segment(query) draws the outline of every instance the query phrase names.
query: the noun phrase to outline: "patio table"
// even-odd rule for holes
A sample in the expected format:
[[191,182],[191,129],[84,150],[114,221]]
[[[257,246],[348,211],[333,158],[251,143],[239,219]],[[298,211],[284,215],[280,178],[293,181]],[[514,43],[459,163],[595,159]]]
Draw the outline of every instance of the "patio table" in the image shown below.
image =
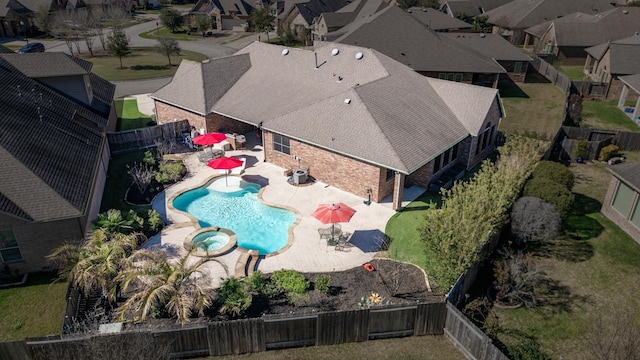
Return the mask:
[[339,224],[335,224],[334,226],[326,228],[322,228],[318,229],[319,235],[320,233],[320,238],[326,240],[328,245],[332,245],[336,243],[342,233],[341,227]]

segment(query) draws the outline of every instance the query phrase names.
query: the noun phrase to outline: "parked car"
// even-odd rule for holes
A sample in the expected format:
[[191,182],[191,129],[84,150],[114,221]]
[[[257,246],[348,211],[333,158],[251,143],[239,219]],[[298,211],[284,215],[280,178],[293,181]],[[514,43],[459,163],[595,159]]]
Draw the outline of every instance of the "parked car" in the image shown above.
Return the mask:
[[19,50],[18,49],[18,53],[22,54],[27,53],[44,52],[45,48],[43,44],[38,42],[34,42],[36,43],[30,43],[26,45]]

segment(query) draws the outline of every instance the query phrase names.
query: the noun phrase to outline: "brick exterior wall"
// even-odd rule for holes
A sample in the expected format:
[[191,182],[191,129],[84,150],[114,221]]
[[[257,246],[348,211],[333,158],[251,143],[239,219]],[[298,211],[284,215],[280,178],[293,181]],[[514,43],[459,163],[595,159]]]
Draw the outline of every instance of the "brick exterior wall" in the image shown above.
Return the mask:
[[206,126],[205,117],[202,115],[179,108],[156,100],[154,100],[156,115],[156,120],[159,125],[171,122],[175,119],[179,120],[186,119],[190,125],[194,127],[199,131],[204,128],[206,132]]
[[171,122],[175,119],[181,120],[186,119],[190,125],[194,127],[199,131],[203,128],[205,132],[219,132],[245,134],[256,129],[254,126],[215,113],[211,113],[205,116],[155,100],[155,105],[157,120],[159,125]]
[[429,163],[423,166],[417,170],[406,177],[405,181],[407,184],[416,185],[428,189],[429,184],[433,177],[434,162],[430,161]]
[[[624,83],[619,80],[618,76],[613,76],[609,86],[607,95],[607,99],[619,99],[621,94],[624,87]],[[634,91],[629,91],[627,96],[627,100],[636,100],[638,96],[634,96]]]
[[500,74],[500,82],[506,76],[514,82],[519,83],[524,83],[529,64],[529,62],[525,61],[521,61],[522,65],[521,70],[519,74],[515,74],[514,72],[516,61],[497,61],[507,72],[506,74]]
[[0,230],[10,229],[14,232],[23,260],[15,262],[8,263],[12,271],[18,271],[22,273],[42,270],[46,266],[50,266],[45,257],[50,254],[53,250],[68,241],[82,239],[84,231],[83,227],[79,218],[49,222],[33,223],[0,214]]
[[[628,216],[623,215],[611,206],[612,201],[620,181],[616,176],[612,176],[607,193],[605,197],[601,211],[603,214],[617,225],[637,242],[640,243],[640,229],[633,224],[628,220]],[[639,193],[634,193],[635,199],[632,201],[631,208],[639,201]]]
[[[373,165],[327,150],[321,149],[303,142],[290,139],[290,155],[273,150],[273,134],[267,131],[263,131],[263,136],[265,156],[265,161],[269,162],[286,169],[309,169],[309,175],[322,182],[367,199],[367,189],[371,189],[371,201],[380,202],[383,198],[393,192],[394,177],[386,182],[386,169]],[[299,161],[295,159],[294,155],[298,157]]]
[[[459,152],[462,151],[468,161],[467,169],[471,169],[477,165],[495,150],[496,146],[496,140],[500,116],[500,108],[497,99],[495,99],[484,121],[477,137],[470,138],[471,142],[470,147],[460,145]],[[494,131],[488,133],[492,135],[485,149],[476,154],[476,149],[479,141],[482,141],[482,134],[485,128],[486,129],[488,124],[490,124]],[[465,153],[464,147],[467,149]]]

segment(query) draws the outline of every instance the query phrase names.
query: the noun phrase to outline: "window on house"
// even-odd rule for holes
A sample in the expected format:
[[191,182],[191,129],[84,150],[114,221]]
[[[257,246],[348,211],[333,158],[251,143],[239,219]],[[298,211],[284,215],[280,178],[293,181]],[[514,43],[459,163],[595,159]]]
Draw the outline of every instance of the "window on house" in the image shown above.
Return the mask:
[[553,50],[553,45],[551,41],[548,41],[545,46],[544,53],[547,54],[551,54]]
[[634,196],[634,191],[630,187],[623,183],[619,181],[618,188],[614,197],[611,206],[619,212],[622,216],[626,217],[629,212],[631,203]]
[[451,81],[455,81],[455,73],[448,73],[447,76],[447,80]]
[[517,75],[521,74],[522,70],[522,67],[523,63],[521,62],[515,62],[514,69],[514,74]]
[[393,170],[389,169],[387,169],[386,174],[386,181],[390,181],[394,179],[395,177],[395,172]]
[[602,69],[600,82],[606,82],[607,78],[607,71],[606,66]]
[[640,201],[637,201],[632,215],[630,218],[631,223],[633,223],[636,227],[640,228]]
[[458,153],[458,145],[460,144],[456,144],[452,149],[452,153],[451,160],[453,161],[457,159]]
[[463,74],[461,73],[456,73],[455,76],[455,81],[458,82],[462,82]]
[[277,134],[273,134],[273,148],[275,151],[282,152],[282,153],[290,155],[290,139],[284,136]]
[[0,257],[3,262],[9,262],[18,261],[22,260],[22,256],[16,240],[15,235],[12,230],[4,230],[0,232]]
[[480,149],[484,133],[483,135],[483,133],[478,136],[476,145],[475,154],[477,155],[480,151]]
[[446,80],[447,76],[447,74],[445,73],[439,73],[439,79]]
[[447,165],[450,161],[450,149],[448,149],[444,152],[443,159],[443,163],[442,165],[443,167]]
[[434,168],[433,172],[434,174],[438,172],[440,170],[441,156],[442,155],[438,155],[433,161],[434,161]]

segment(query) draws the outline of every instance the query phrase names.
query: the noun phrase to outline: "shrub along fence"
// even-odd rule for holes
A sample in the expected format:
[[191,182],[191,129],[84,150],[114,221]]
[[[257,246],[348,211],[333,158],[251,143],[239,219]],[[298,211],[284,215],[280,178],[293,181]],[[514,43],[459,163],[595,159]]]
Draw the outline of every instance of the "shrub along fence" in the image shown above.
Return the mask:
[[123,347],[122,352],[129,355],[133,358],[141,349],[167,347],[171,358],[184,358],[202,356],[213,356],[260,352],[265,350],[318,345],[330,345],[386,338],[443,334],[448,311],[445,302],[378,306],[359,310],[319,313],[311,315],[291,316],[267,316],[260,318],[196,324],[178,328],[152,329],[141,331],[131,331],[102,335],[86,336],[88,335],[59,336],[27,340],[19,342],[0,343],[0,358],[15,358],[12,354],[20,354],[20,358],[25,360],[50,358],[51,354],[58,355],[63,354],[67,358],[80,358],[80,352],[86,352],[87,348],[103,342]]
[[156,141],[166,141],[174,143],[181,138],[184,132],[190,132],[191,128],[187,120],[182,120],[160,125],[125,131],[108,133],[107,136],[112,155],[113,154],[135,151],[156,146]]
[[454,306],[450,303],[447,303],[447,317],[444,332],[451,340],[456,348],[460,350],[468,359],[495,360],[508,360],[509,358],[505,355],[494,345],[489,337]]

